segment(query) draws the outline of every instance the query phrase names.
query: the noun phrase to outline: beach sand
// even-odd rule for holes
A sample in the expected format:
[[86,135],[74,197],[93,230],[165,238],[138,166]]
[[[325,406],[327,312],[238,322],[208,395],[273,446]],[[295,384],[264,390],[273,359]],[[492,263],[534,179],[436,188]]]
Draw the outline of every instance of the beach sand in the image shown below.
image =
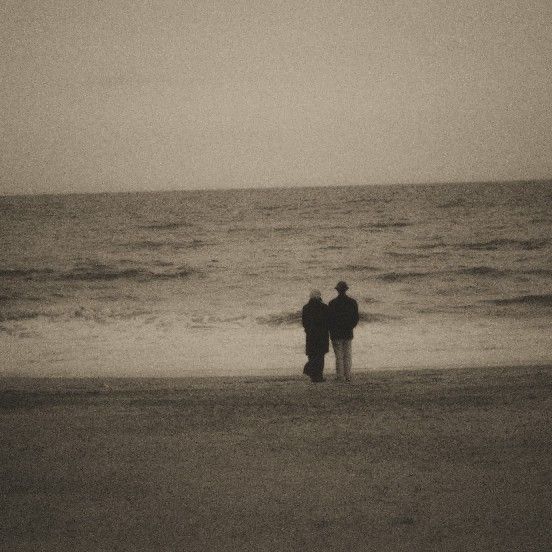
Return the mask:
[[310,384],[299,376],[279,378],[94,379],[44,379],[6,378],[0,380],[2,549],[8,551],[303,551],[549,551],[552,526],[552,366],[370,372],[357,376],[352,384]]

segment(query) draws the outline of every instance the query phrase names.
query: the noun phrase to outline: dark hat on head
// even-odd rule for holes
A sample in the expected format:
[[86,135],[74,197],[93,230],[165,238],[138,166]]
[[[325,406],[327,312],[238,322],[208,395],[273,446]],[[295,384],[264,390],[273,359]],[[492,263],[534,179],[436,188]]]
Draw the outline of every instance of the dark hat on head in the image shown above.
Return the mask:
[[345,281],[340,281],[336,284],[335,289],[340,292],[348,290],[349,288],[349,287]]

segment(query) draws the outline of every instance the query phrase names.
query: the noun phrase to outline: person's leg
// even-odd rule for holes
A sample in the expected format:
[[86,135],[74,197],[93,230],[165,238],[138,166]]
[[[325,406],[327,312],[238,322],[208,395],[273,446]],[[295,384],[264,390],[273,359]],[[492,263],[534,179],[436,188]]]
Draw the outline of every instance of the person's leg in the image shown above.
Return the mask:
[[346,381],[350,381],[351,377],[352,363],[352,339],[348,339],[344,340],[343,347],[343,364],[344,376]]
[[316,369],[317,371],[316,364],[316,359],[317,359],[316,355],[309,355],[309,363],[308,374],[309,376],[311,381],[314,381],[316,377]]
[[312,357],[312,365],[311,380],[314,382],[318,382],[322,381],[322,375],[324,359],[324,354],[320,354]]
[[342,381],[344,376],[343,371],[343,340],[339,339],[331,340],[334,349],[336,365],[336,377],[338,381]]

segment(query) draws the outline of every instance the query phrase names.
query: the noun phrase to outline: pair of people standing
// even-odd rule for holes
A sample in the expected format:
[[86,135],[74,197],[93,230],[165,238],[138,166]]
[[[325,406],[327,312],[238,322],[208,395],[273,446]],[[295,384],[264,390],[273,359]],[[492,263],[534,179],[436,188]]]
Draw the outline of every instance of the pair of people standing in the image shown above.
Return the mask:
[[306,335],[306,352],[308,359],[303,372],[309,376],[313,382],[323,382],[324,356],[329,350],[329,340],[331,339],[336,361],[336,375],[337,381],[350,381],[351,377],[353,330],[359,322],[358,303],[347,295],[348,285],[343,281],[339,281],[335,288],[339,295],[330,301],[328,305],[322,302],[320,290],[313,290],[310,295],[310,301],[302,308],[302,322]]

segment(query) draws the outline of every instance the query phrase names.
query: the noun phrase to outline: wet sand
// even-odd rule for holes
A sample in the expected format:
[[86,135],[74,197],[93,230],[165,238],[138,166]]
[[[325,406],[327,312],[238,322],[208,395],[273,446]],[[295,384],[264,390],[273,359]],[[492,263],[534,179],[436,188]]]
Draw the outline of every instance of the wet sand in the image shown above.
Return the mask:
[[5,378],[0,380],[2,549],[24,551],[217,551],[351,550],[398,551],[549,551],[552,526],[552,366],[366,373],[358,376],[352,384],[311,384],[300,378],[76,379]]

